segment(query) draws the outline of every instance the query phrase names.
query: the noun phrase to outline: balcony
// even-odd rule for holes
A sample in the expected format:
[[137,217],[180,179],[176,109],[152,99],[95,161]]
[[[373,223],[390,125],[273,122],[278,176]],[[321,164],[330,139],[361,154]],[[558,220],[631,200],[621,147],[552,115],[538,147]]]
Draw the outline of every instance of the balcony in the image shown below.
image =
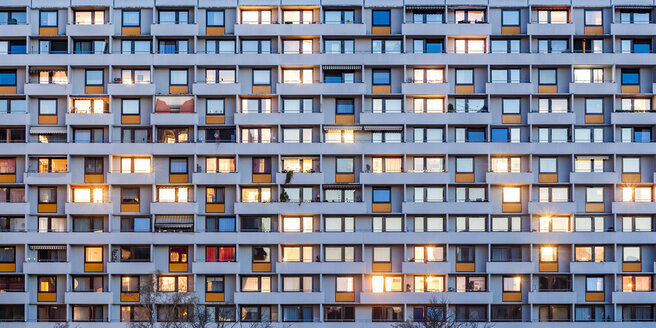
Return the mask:
[[194,274],[214,274],[218,272],[229,274],[237,274],[241,272],[240,263],[238,262],[194,262],[192,266]]
[[617,84],[612,82],[606,82],[602,83],[569,83],[569,89],[570,93],[582,95],[604,95],[613,94],[617,92]]
[[224,184],[229,185],[240,184],[240,173],[192,173],[192,181],[196,181],[198,184],[211,185],[219,185]]
[[397,173],[360,173],[360,182],[367,185],[372,184],[425,184],[428,180],[432,184],[448,184],[450,180],[450,174],[446,172],[399,172]]
[[493,274],[506,274],[531,273],[534,271],[535,265],[533,262],[528,261],[506,262],[500,262],[497,261],[493,262],[486,262],[486,272]]
[[108,83],[107,88],[108,94],[120,96],[133,96],[146,95],[150,96],[155,94],[157,92],[155,90],[156,88],[154,83],[140,83],[134,84],[112,83]]
[[195,35],[199,33],[199,29],[198,24],[151,24],[151,34],[155,36],[188,36]]
[[0,304],[28,304],[29,302],[29,293],[27,292],[3,292],[1,293],[0,294]]
[[277,83],[275,89],[277,94],[286,95],[297,95],[318,94],[322,94],[323,90],[324,83]]
[[117,185],[150,185],[155,184],[155,173],[107,173],[107,183]]
[[87,114],[77,113],[66,113],[65,120],[67,125],[109,125],[113,123],[113,117],[111,113],[95,114],[91,113]]
[[76,215],[81,214],[87,214],[110,213],[112,210],[112,203],[107,202],[99,203],[80,203],[69,202],[65,203],[64,212],[66,214]]
[[[324,183],[324,178],[323,173],[319,172],[312,173],[294,173],[290,182],[290,184],[309,185],[316,185]],[[287,173],[276,173],[275,181],[283,184],[286,180]]]
[[529,112],[528,115],[528,124],[539,125],[553,125],[570,124],[574,124],[576,119],[575,114],[571,112],[559,113],[543,113]]
[[52,173],[27,172],[25,175],[25,183],[31,185],[66,185],[72,183],[72,177],[70,172]]
[[241,87],[240,83],[192,83],[192,93],[195,95],[235,95],[241,93]]
[[[612,35],[623,36],[651,36],[656,34],[656,24],[624,24],[616,23],[610,25],[610,32]],[[648,5],[653,5],[650,1]]]
[[494,95],[527,95],[533,93],[534,87],[532,83],[486,83],[485,89],[487,93]]
[[642,122],[656,122],[656,111],[644,112],[631,112],[625,111],[627,112],[611,112],[611,124],[622,125],[638,124]]
[[320,292],[270,292],[266,293],[256,292],[234,292],[234,302],[238,304],[314,304],[321,303],[325,301],[324,293]]
[[66,35],[77,37],[102,36],[108,36],[114,34],[114,24],[93,24],[89,25],[73,24],[66,24]]
[[150,121],[152,125],[194,125],[198,124],[199,120],[199,116],[195,113],[180,113],[160,112],[150,113]]
[[238,35],[245,36],[280,35],[280,36],[293,35],[299,35],[299,33],[303,35],[343,35],[347,36],[362,35],[366,34],[366,24],[305,24],[301,25],[297,24],[234,24],[234,33]]
[[321,213],[328,214],[364,214],[369,212],[365,202],[304,202],[300,203],[286,202],[272,202],[258,203],[234,202],[234,212],[240,214],[260,214],[267,213],[276,214],[280,213],[293,214]]
[[262,125],[293,124],[305,125],[314,124],[323,124],[324,120],[324,113],[234,113],[234,120],[235,124],[256,125],[264,124]]
[[64,295],[64,303],[75,304],[111,304],[113,301],[113,293],[109,292],[66,292]]
[[72,86],[70,83],[66,84],[61,84],[51,83],[47,84],[35,83],[24,83],[24,93],[26,94],[38,96],[52,96],[67,95],[71,94],[72,90]]
[[612,202],[612,213],[633,214],[651,214],[656,213],[656,202]]
[[492,205],[488,202],[402,202],[402,212],[409,214],[445,213],[448,214],[488,214],[492,212]]
[[477,36],[487,36],[492,34],[491,24],[487,23],[461,23],[459,24],[449,23],[447,24],[402,24],[401,26],[402,34],[411,35],[446,35],[453,36],[458,35]]
[[569,214],[577,212],[575,202],[528,202],[528,212],[534,214]]
[[569,291],[545,291],[541,292],[528,292],[528,303],[535,304],[569,304],[576,303],[576,293]]
[[[33,33],[31,32],[33,25],[31,24],[17,24],[15,25],[2,25],[2,35],[5,37],[24,37]],[[17,6],[18,5],[24,6],[25,4],[21,2],[17,2]]]
[[575,25],[570,23],[571,24],[547,24],[531,23],[527,25],[527,34],[537,36],[552,36],[567,35],[571,35],[575,33]]
[[192,214],[198,212],[198,204],[195,202],[186,202],[182,203],[170,202],[151,202],[150,205],[150,214],[168,214],[173,215]]
[[451,270],[449,262],[444,261],[442,262],[407,262],[403,261],[402,264],[402,272],[408,274],[428,274],[449,273]]
[[24,202],[20,203],[16,203],[0,202],[0,213],[2,213],[6,215],[24,215],[28,213],[29,203]]
[[2,113],[4,114],[0,114],[0,117],[2,120],[3,125],[25,125],[29,124],[30,120],[30,115],[26,113],[8,113],[10,114]]
[[322,83],[321,89],[321,93],[325,95],[357,95],[368,94],[365,83]]
[[489,184],[531,184],[533,180],[533,172],[524,172],[506,173],[490,172],[486,172],[486,182]]
[[447,83],[401,83],[401,89],[403,94],[414,95],[445,95],[450,93],[450,85]]
[[52,275],[57,274],[62,275],[66,275],[71,273],[71,262],[23,262],[23,272],[28,272],[31,274],[40,275],[44,275],[48,274]]
[[614,184],[618,182],[618,174],[615,172],[570,172],[570,182],[574,184],[588,184],[592,183],[597,184]]
[[108,262],[106,265],[106,270],[108,274],[137,274],[135,275],[144,274],[151,274],[155,273],[155,262]]
[[570,262],[570,272],[574,274],[606,274],[604,273],[612,274],[620,270],[617,262]]
[[656,291],[651,291],[647,292],[612,292],[612,299],[613,303],[622,304],[649,304],[656,303]]

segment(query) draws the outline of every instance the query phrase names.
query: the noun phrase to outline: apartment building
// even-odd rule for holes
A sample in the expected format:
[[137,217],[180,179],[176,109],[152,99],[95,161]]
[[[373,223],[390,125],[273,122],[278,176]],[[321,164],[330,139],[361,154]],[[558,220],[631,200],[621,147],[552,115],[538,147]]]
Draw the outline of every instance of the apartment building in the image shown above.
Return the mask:
[[[58,321],[81,327],[122,327],[144,319],[140,291],[151,278],[158,293],[194,293],[213,321],[265,322],[296,327],[389,327],[404,320],[418,322],[437,315],[460,322],[492,323],[495,327],[654,327],[656,319],[656,164],[654,95],[656,91],[656,1],[645,0],[1,0],[0,5],[0,196],[0,288],[0,327],[51,327]],[[167,320],[165,304],[157,305],[158,320]]]

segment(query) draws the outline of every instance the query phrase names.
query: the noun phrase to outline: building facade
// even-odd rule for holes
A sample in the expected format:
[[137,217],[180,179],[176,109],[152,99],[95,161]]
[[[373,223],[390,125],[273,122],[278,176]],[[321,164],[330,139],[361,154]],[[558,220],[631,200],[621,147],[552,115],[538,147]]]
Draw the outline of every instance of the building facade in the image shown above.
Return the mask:
[[[81,327],[124,327],[143,318],[140,291],[149,280],[161,294],[194,293],[213,321],[272,322],[300,327],[387,327],[404,320],[419,322],[435,314],[459,321],[491,322],[496,327],[654,327],[656,315],[656,204],[654,126],[656,2],[651,0],[1,0],[0,5],[0,195],[0,276],[0,327],[50,327],[65,320]],[[166,320],[166,304],[157,305],[157,320]]]

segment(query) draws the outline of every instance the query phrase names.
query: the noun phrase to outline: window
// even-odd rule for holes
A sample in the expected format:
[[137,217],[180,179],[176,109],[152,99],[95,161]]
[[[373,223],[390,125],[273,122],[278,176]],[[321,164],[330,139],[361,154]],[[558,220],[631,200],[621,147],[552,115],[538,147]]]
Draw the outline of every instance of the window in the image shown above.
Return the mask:
[[414,68],[413,71],[413,83],[444,83],[444,69],[434,69]]
[[648,216],[639,217],[624,216],[622,219],[622,232],[648,232],[653,231],[653,227],[652,218]]
[[313,220],[315,219],[311,216],[307,216],[303,217],[283,217],[283,232],[300,232],[309,233],[314,231],[313,224],[314,226]]
[[150,225],[151,227],[150,221],[151,221],[150,217],[121,217],[121,232],[150,232],[151,230]]
[[482,292],[487,290],[486,283],[486,278],[481,276],[456,276],[456,292]]
[[391,74],[389,69],[376,69],[372,70],[372,84],[375,85],[390,85],[391,83]]
[[159,185],[157,188],[157,202],[168,203],[166,202],[184,203],[190,201],[189,193],[191,188],[187,187],[171,186],[164,187]]
[[[519,128],[491,128],[491,142],[496,142],[509,143],[507,142],[517,143],[521,141],[520,135],[521,129]],[[470,138],[470,142],[472,142]]]
[[600,143],[604,141],[603,134],[603,128],[574,128],[574,142],[581,143],[589,143],[593,142],[596,143]]
[[498,173],[516,173],[521,172],[521,157],[502,157],[504,158],[496,157],[492,157],[491,160],[491,172]]
[[444,217],[429,217],[417,216],[413,218],[414,224],[414,232],[440,232],[444,231]]
[[169,173],[172,174],[187,174],[188,172],[187,158],[170,158],[169,161]]
[[540,322],[563,322],[570,321],[570,311],[571,313],[570,305],[538,305],[539,319]]
[[622,276],[622,292],[638,292],[651,291],[653,290],[652,285],[652,276]]
[[121,69],[121,84],[151,84],[151,74],[150,70],[143,70],[125,69]]
[[585,10],[585,26],[602,26],[603,24],[603,14],[602,10],[598,10],[597,9],[593,10]]
[[151,41],[145,40],[121,40],[121,54],[151,54]]
[[72,202],[79,203],[103,203],[105,200],[105,194],[106,192],[104,188],[100,187],[72,187],[72,191],[73,193],[72,198]]
[[647,39],[648,40],[638,39],[621,39],[620,42],[621,53],[651,53],[651,41]]
[[353,10],[324,10],[324,24],[351,24],[355,23],[355,14]]
[[538,101],[538,113],[563,113],[568,112],[568,100],[565,98],[540,98]]
[[455,161],[456,167],[456,173],[473,173],[474,171],[474,158],[472,157],[457,157]]
[[575,260],[578,262],[605,262],[605,246],[575,246]]
[[101,247],[85,247],[85,253],[84,262],[87,263],[102,263],[103,261],[103,248]]
[[27,18],[26,11],[14,11],[2,10],[0,13],[0,25],[23,25],[27,24]]
[[336,279],[336,286],[335,290],[337,293],[350,292],[354,292],[354,277],[350,276],[338,276],[334,279]]
[[85,82],[87,86],[96,86],[100,85],[101,86],[103,85],[104,77],[104,71],[102,70],[86,70],[86,77]]
[[486,217],[464,217],[460,216],[455,218],[456,220],[456,232],[482,232],[486,231]]
[[245,10],[241,12],[241,24],[272,24],[271,10]]
[[472,39],[455,39],[455,53],[460,54],[482,54],[486,52],[485,40]]
[[56,276],[40,276],[36,279],[38,279],[38,288],[37,288],[39,293],[56,293],[57,289],[57,280]]
[[538,276],[538,291],[571,291],[571,276],[565,276],[549,275],[547,276]]
[[[236,248],[233,246],[205,246],[205,262],[236,262]],[[232,224],[230,231],[234,231],[234,219],[230,223]],[[225,225],[224,222],[219,221],[219,228],[221,225]]]
[[0,86],[16,86],[16,71],[14,70],[0,70]]
[[402,232],[403,230],[402,217],[373,217],[372,222],[373,228],[373,232]]
[[252,72],[253,81],[253,85],[270,85],[271,83],[271,70],[267,69],[253,69]]
[[104,18],[104,11],[75,11],[74,24],[83,25],[101,25],[105,23]]
[[354,53],[354,40],[324,40],[324,52],[328,54],[350,54]]
[[553,216],[555,217],[547,216],[539,217],[539,232],[570,232],[569,225],[569,221],[570,221],[569,217],[561,217]]
[[469,10],[455,10],[455,20],[456,24],[480,23],[485,22],[485,13],[483,10],[475,9]]
[[521,292],[521,277],[517,276],[515,277],[503,277],[503,292]]
[[373,203],[390,203],[391,201],[391,189],[389,188],[373,188],[372,195]]
[[259,188],[242,188],[242,197],[241,202],[271,202],[271,188],[265,187],[261,187]]
[[324,261],[329,262],[355,262],[355,246],[324,246]]
[[330,130],[328,127],[325,132],[325,138],[324,143],[354,143],[354,130]]
[[313,54],[313,40],[309,40],[283,40],[283,53],[288,54]]
[[604,232],[605,230],[604,217],[575,217],[575,231],[580,232]]
[[[121,246],[121,262],[150,262],[150,246]],[[137,288],[139,287],[137,284]]]
[[185,293],[189,291],[188,276],[158,276],[158,292],[174,292]]
[[[21,40],[13,40],[9,41],[0,41],[0,54],[6,55],[7,54],[26,54],[26,42]],[[43,73],[47,73],[49,72],[45,72]]]
[[304,84],[308,84],[313,83],[313,73],[312,69],[283,69],[283,83]]
[[503,203],[520,203],[521,201],[521,188],[519,187],[504,187],[503,190]]
[[539,69],[538,74],[539,72],[539,84],[542,85],[556,85],[557,81],[557,70],[555,69]]
[[553,246],[544,246],[539,248],[539,261],[544,263],[545,262],[557,262],[558,260],[558,248]]
[[492,217],[492,224],[491,231],[496,232],[518,232],[522,231],[522,226],[521,217]]
[[414,113],[445,113],[444,102],[444,98],[415,98],[413,102],[414,107],[413,109]]
[[569,187],[538,187],[538,202],[569,202]]
[[187,54],[189,50],[189,40],[159,40],[159,54]]
[[623,262],[640,262],[641,260],[641,247],[639,246],[624,246],[622,247],[623,257]]
[[538,24],[568,24],[568,14],[567,10],[538,10]]
[[560,39],[538,39],[538,53],[567,53],[569,48],[569,41]]
[[[26,101],[23,99],[0,99],[0,114],[24,113],[26,109]],[[6,139],[6,130],[4,130],[5,133],[0,133],[0,138],[5,137]]]
[[403,291],[403,276],[372,276],[372,290],[374,293],[391,292],[399,292]]
[[621,84],[624,85],[639,85],[640,83],[640,73],[638,69],[622,69],[621,76]]
[[402,106],[402,99],[386,98],[373,98],[372,101],[372,113],[400,113],[403,111]]
[[313,24],[313,14],[312,10],[283,10],[283,24]]
[[[205,53],[210,54],[235,54],[236,50],[235,40],[206,40],[205,47]],[[208,70],[209,71],[217,71],[215,70]],[[208,79],[209,81],[209,76]]]
[[456,69],[456,84],[461,85],[469,85],[474,83],[473,78],[474,74],[472,69]]
[[241,220],[241,232],[271,232],[272,228],[271,217],[243,217]]
[[586,187],[586,202],[589,203],[603,203],[604,201],[604,188],[602,187]]
[[324,307],[325,317],[325,321],[330,322],[346,322],[355,320],[355,306],[332,306],[328,305]]
[[56,204],[57,200],[57,191],[56,187],[38,187],[38,203],[41,204]]
[[501,15],[502,20],[501,25],[504,26],[519,26],[520,24],[520,10],[512,9],[508,9],[506,10],[502,10]]
[[241,40],[241,50],[243,54],[270,54],[272,50],[271,45],[271,40]]
[[444,187],[417,187],[417,185],[414,189],[414,202],[444,202]]
[[206,25],[209,27],[221,27],[225,26],[225,14],[224,10],[207,10],[206,13]]
[[39,13],[39,27],[57,27],[58,25],[58,11],[54,10],[40,10]]
[[23,275],[4,275],[0,277],[0,292],[6,293],[7,292],[25,292],[25,279]]
[[399,132],[391,131],[387,131],[389,132],[372,132],[371,137],[372,143],[398,143],[402,142],[402,134]]
[[313,246],[282,246],[282,254],[281,262],[313,262]]
[[89,217],[73,217],[73,232],[104,232],[104,225],[103,221],[104,221],[102,216],[93,216]]
[[189,24],[189,12],[185,10],[159,10],[158,15],[158,24]]
[[140,100],[138,99],[121,99],[121,107],[122,115],[139,115],[140,113]]
[[415,127],[413,130],[414,143],[440,143],[444,142],[444,129],[440,128],[425,128]]
[[170,85],[184,85],[186,86],[188,82],[188,73],[186,69],[170,69],[169,72],[169,79]]
[[140,14],[140,10],[122,10],[122,27],[139,27],[141,19]]
[[324,228],[325,232],[355,232],[354,225],[354,217],[326,217],[324,223]]
[[411,262],[441,262],[445,261],[445,248],[442,246],[427,246],[421,245],[423,246],[414,246],[414,256],[411,260]]
[[439,24],[444,23],[444,16],[443,12],[439,11],[427,10],[413,10],[412,15],[413,15],[412,24]]
[[491,83],[520,83],[520,69],[491,69]]
[[413,40],[413,53],[443,53],[443,40],[418,39]]
[[373,157],[372,159],[373,173],[384,173],[394,172],[398,173],[402,172],[402,158],[394,157]]
[[253,247],[252,250],[252,262],[255,263],[270,263],[271,261],[271,248],[269,247]]
[[567,128],[538,128],[538,142],[543,143],[565,143],[569,141],[569,132]]
[[403,306],[373,306],[372,309],[372,321],[377,322],[398,322],[403,320]]
[[650,11],[634,10],[621,10],[620,13],[620,24],[647,24],[651,23]]
[[402,49],[402,41],[400,40],[387,39],[383,40],[378,39],[374,39],[372,42],[372,53],[401,53]]
[[490,53],[520,53],[520,40],[516,39],[503,39],[501,40],[490,40]]
[[236,232],[236,221],[234,217],[218,217],[206,216],[205,232]]
[[391,25],[390,18],[390,10],[372,10],[372,26],[389,26]]
[[206,79],[205,83],[209,84],[220,83],[235,83],[235,70],[231,69],[206,69]]
[[25,203],[25,188],[21,187],[10,187],[8,188],[4,187],[0,189],[0,203]]

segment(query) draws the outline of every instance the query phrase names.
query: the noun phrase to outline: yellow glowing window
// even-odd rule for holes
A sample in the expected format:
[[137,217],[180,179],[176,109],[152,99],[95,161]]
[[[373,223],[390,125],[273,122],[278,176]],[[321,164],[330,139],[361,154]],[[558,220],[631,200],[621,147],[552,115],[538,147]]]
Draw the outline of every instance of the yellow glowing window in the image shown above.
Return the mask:
[[150,173],[150,158],[121,158],[121,173]]
[[550,217],[547,216],[539,218],[539,232],[569,232],[569,217]]
[[283,222],[284,232],[303,232],[307,233],[309,232],[313,232],[313,217],[284,217]]
[[354,278],[352,277],[337,277],[336,280],[336,292],[353,292],[354,290]]
[[88,263],[94,263],[103,262],[103,251],[102,247],[86,247],[85,250],[85,262]]
[[521,291],[521,277],[504,277],[503,280],[503,291],[506,292],[517,292]]
[[519,187],[504,187],[503,190],[503,202],[506,203],[519,203],[521,200],[521,188]]
[[540,247],[540,262],[556,262],[557,260],[557,247],[550,246]]
[[444,291],[444,277],[440,276],[415,276],[414,281],[414,292],[439,292]]
[[102,203],[104,198],[103,193],[104,192],[103,188],[91,188],[77,187],[73,189],[73,202],[78,203]]

